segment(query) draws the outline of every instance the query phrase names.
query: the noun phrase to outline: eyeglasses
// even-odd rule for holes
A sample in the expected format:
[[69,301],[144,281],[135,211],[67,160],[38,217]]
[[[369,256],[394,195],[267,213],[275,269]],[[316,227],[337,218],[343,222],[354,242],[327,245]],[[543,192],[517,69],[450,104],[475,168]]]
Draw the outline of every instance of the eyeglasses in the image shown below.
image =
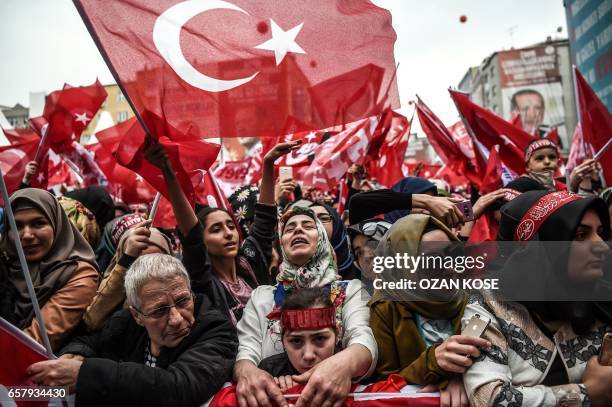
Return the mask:
[[184,296],[180,298],[171,305],[164,306],[154,309],[150,312],[146,313],[136,307],[132,307],[139,313],[145,317],[158,320],[163,318],[168,317],[171,308],[176,307],[178,310],[187,308],[193,303],[194,295],[192,291],[189,295]]
[[362,225],[360,229],[361,229],[361,234],[366,235],[364,236],[370,237],[375,236],[378,231],[381,237],[390,229],[392,225],[385,221],[377,221],[375,222],[368,222]]
[[323,213],[321,213],[316,215],[317,217],[321,222],[322,223],[330,223],[332,222],[332,218],[330,215]]

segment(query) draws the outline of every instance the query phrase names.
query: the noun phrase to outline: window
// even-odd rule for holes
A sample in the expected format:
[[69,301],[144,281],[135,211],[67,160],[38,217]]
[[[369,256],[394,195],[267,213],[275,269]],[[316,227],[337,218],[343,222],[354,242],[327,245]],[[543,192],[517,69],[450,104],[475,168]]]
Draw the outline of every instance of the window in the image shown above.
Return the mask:
[[118,103],[125,101],[125,97],[120,91],[117,95],[117,99],[116,97]]
[[117,120],[119,123],[127,120],[128,118],[128,112],[126,111],[120,111],[122,112],[118,112],[117,116]]

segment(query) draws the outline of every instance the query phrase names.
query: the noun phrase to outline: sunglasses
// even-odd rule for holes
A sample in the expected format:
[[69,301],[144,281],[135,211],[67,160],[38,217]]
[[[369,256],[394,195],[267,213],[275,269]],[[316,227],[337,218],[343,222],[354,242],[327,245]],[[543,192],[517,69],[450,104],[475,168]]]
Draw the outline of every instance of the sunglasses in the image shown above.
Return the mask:
[[182,297],[175,301],[173,305],[169,305],[160,307],[152,310],[146,313],[135,307],[131,307],[143,316],[147,318],[158,320],[163,318],[167,318],[171,309],[175,307],[178,310],[189,308],[188,307],[193,303],[194,297],[193,291],[190,294]]

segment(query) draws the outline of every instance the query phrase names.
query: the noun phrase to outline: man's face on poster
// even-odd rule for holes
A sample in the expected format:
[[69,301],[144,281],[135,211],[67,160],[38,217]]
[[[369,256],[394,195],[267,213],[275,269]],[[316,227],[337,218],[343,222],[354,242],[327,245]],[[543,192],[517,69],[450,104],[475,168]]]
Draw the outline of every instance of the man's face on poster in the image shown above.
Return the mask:
[[541,95],[536,92],[527,92],[516,96],[515,97],[516,109],[520,114],[524,129],[531,132],[538,128],[543,123],[544,113],[544,101]]

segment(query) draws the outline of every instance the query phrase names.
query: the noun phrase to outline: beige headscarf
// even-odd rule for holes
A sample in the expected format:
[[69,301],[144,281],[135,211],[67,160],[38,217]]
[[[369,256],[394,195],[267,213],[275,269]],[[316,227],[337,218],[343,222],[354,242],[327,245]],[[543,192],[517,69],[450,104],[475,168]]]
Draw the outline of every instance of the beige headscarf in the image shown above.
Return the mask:
[[[451,241],[457,241],[458,239],[447,226],[433,216],[422,214],[411,214],[396,221],[379,242],[376,251],[376,256],[394,257],[398,253],[406,253],[410,256],[417,256],[421,249],[421,240],[428,225],[431,225],[445,233]],[[456,292],[446,301],[432,301],[425,292],[416,289],[409,292],[403,290],[401,294],[396,290],[375,290],[370,303],[388,300],[396,300],[402,302],[407,308],[427,317],[438,318],[449,318],[457,314],[458,310],[463,308],[466,297],[464,292]],[[399,281],[403,279],[415,280],[419,278],[418,273],[414,273],[404,270],[388,269],[381,274],[383,281]]]
[[[29,273],[32,279],[37,298],[41,307],[50,299],[53,294],[67,283],[76,269],[79,261],[90,263],[93,267],[98,268],[93,250],[69,219],[55,197],[50,193],[41,189],[27,188],[15,192],[10,199],[11,207],[15,213],[25,209],[33,208],[39,210],[51,223],[53,230],[53,243],[49,251],[43,259],[34,263],[28,263]],[[8,237],[8,232],[2,239],[0,246],[9,256],[9,276],[17,292],[15,310],[21,329],[30,325],[34,315],[32,303],[27,290],[27,285],[19,261],[14,244]]]

